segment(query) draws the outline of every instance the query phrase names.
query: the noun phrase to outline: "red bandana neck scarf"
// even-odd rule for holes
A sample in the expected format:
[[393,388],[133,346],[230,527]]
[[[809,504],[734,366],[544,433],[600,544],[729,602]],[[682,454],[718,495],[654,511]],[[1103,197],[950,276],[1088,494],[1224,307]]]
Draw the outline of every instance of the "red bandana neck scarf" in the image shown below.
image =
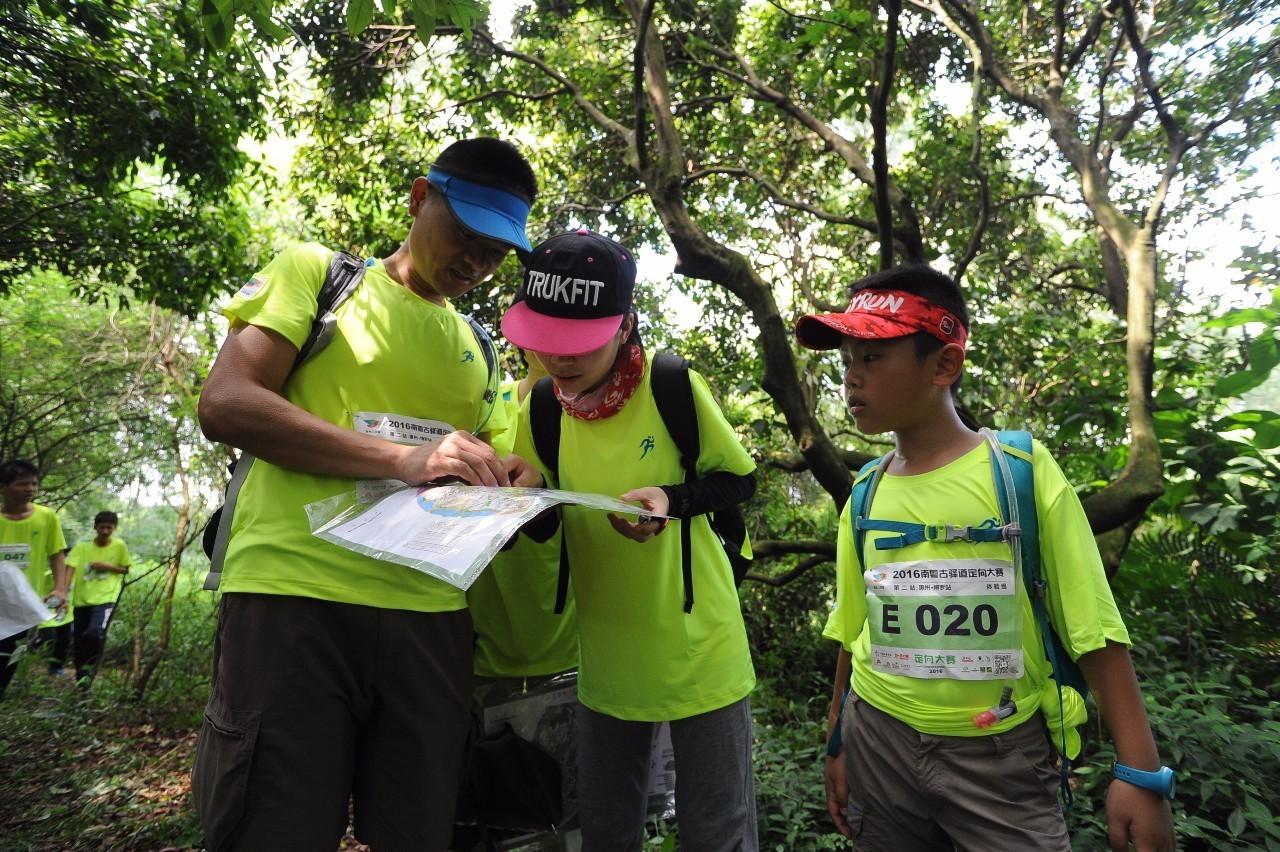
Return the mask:
[[558,387],[554,388],[556,397],[565,412],[572,417],[582,420],[597,420],[607,418],[617,413],[633,395],[644,374],[645,361],[642,347],[638,344],[625,344],[620,350],[609,378],[595,390],[580,394],[563,394]]

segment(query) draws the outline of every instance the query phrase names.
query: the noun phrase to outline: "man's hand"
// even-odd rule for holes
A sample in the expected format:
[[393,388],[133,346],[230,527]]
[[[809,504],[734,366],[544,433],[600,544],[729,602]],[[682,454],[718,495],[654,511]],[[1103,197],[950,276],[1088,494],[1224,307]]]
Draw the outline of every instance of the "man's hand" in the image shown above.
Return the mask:
[[457,477],[472,485],[507,486],[511,485],[506,468],[490,446],[469,432],[460,430],[449,434],[441,442],[404,448],[405,452],[398,462],[396,478],[411,485],[418,485],[429,481],[446,477]]
[[852,833],[847,821],[846,810],[849,794],[843,750],[836,758],[825,756],[824,779],[827,797],[828,812],[836,828],[843,836],[852,838]]
[[511,454],[500,460],[507,473],[511,486],[516,487],[526,487],[537,488],[544,487],[544,481],[541,474],[534,465],[519,455]]
[[1116,852],[1126,852],[1131,841],[1138,852],[1172,852],[1176,846],[1169,801],[1156,794],[1115,778],[1110,784],[1106,801],[1110,848]]
[[[607,518],[618,533],[635,541],[642,543],[659,534],[666,526],[666,519],[643,518],[635,523],[629,522],[611,512]],[[619,496],[621,500],[639,502],[648,514],[666,515],[669,508],[669,501],[665,492],[660,487],[650,486],[631,490]]]

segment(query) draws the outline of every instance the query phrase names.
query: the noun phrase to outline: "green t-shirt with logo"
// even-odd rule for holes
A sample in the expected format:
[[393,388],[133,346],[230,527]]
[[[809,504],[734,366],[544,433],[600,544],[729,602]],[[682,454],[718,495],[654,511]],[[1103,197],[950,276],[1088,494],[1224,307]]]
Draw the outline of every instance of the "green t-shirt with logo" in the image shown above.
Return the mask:
[[[17,521],[0,516],[0,559],[18,566],[41,599],[47,598],[55,589],[55,581],[49,563],[50,557],[67,547],[62,529],[55,512],[47,507],[35,504],[31,515],[25,519]],[[39,626],[44,627],[58,626],[69,622],[71,609],[68,605],[66,615],[61,619],[50,619]]]
[[[895,533],[868,530],[864,540],[865,576],[855,555],[849,505],[845,506],[838,529],[836,603],[823,633],[852,653],[852,687],[865,701],[928,735],[977,736],[1006,731],[1036,713],[1051,671],[1026,589],[1012,567],[1009,543],[926,542],[878,551],[874,542]],[[1109,588],[1093,535],[1079,500],[1049,452],[1036,441],[1033,450],[1033,472],[1043,576],[1048,584],[1048,614],[1073,660],[1112,641],[1128,645],[1129,638]],[[868,516],[876,519],[979,526],[996,524],[1000,515],[988,445],[983,443],[958,459],[934,471],[912,476],[885,475],[880,481]],[[971,717],[998,704],[1003,686],[1011,685],[1018,712],[991,728],[975,727]]]
[[[564,612],[558,615],[554,612],[559,569],[561,533],[557,533],[545,543],[538,543],[520,534],[511,549],[498,554],[466,592],[476,632],[474,670],[477,675],[488,677],[524,677],[553,674],[576,668],[578,661],[578,641],[573,594],[568,595]],[[502,388],[498,405],[504,412],[503,421],[511,428],[493,438],[493,447],[500,457],[512,453],[520,408],[516,381]]]
[[[337,332],[327,347],[289,376],[281,392],[292,404],[345,429],[393,429],[398,436],[412,434],[442,436],[458,428],[476,432],[491,408],[483,401],[489,372],[472,330],[454,308],[429,302],[392,280],[377,261],[337,313]],[[222,591],[291,595],[392,609],[430,612],[458,610],[467,606],[463,591],[413,569],[361,555],[313,537],[304,508],[307,504],[357,489],[353,479],[288,470],[257,459],[246,478],[236,504],[221,585]],[[300,348],[316,313],[316,300],[333,252],[310,242],[284,250],[238,292],[222,312],[235,324],[250,324],[276,331]]]
[[[579,699],[588,708],[623,720],[654,721],[679,719],[724,707],[750,694],[756,680],[730,564],[705,515],[691,519],[692,563],[695,603],[690,613],[684,613],[679,521],[672,521],[660,535],[642,543],[625,538],[612,528],[606,513],[577,506],[564,506],[562,514],[577,608],[580,644]],[[584,421],[561,414],[560,488],[617,496],[634,488],[682,483],[685,477],[677,449],[664,427],[650,385],[651,356],[640,386],[618,413],[602,420]],[[690,372],[701,445],[698,473],[722,470],[745,476],[756,467],[713,399],[703,377]],[[528,398],[522,408],[516,452],[540,465],[528,422]]]
[[67,558],[67,565],[74,569],[74,590],[72,601],[74,606],[83,607],[115,603],[124,584],[125,575],[113,572],[92,570],[88,567],[91,563],[100,562],[120,567],[127,567],[131,564],[128,549],[123,540],[114,537],[104,546],[98,546],[92,538],[76,543]]

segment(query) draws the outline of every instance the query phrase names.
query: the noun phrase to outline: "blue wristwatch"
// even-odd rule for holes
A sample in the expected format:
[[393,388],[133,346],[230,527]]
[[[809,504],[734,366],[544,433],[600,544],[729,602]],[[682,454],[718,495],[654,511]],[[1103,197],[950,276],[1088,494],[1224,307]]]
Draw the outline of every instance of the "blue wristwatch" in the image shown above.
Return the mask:
[[1154,771],[1144,771],[1117,762],[1113,764],[1113,773],[1115,778],[1155,793],[1166,799],[1172,800],[1175,795],[1176,777],[1174,772],[1169,766],[1163,766],[1159,769]]

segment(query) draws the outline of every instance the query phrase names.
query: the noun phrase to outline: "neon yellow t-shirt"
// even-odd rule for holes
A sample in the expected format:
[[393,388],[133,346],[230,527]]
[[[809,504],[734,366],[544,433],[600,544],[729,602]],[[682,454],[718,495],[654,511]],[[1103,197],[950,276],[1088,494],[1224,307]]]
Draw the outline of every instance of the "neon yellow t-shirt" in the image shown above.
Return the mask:
[[[838,531],[836,604],[823,633],[852,652],[852,686],[860,697],[919,731],[931,735],[976,736],[1007,731],[1039,710],[1042,691],[1051,672],[1036,619],[1020,577],[1007,573],[1017,602],[1010,601],[1019,620],[1023,674],[1016,680],[973,680],[912,676],[875,669],[873,629],[867,629],[870,596],[854,550],[849,504],[844,507]],[[1079,500],[1049,452],[1036,441],[1033,448],[1033,472],[1043,575],[1048,585],[1047,612],[1073,660],[1110,642],[1129,644],[1129,638],[1108,586],[1095,541]],[[878,487],[868,516],[876,519],[979,526],[1000,516],[988,446],[985,442],[962,457],[934,471],[914,476],[884,475]],[[928,541],[891,550],[876,550],[874,542],[893,533],[868,530],[863,543],[867,570],[917,572],[922,562],[968,566],[1012,560],[1011,547],[1005,542],[940,544]],[[937,607],[921,612],[918,606],[929,606],[930,596],[918,592],[889,616],[891,629],[923,624],[936,636],[954,628],[973,636],[994,625],[967,602],[950,613]],[[1003,686],[1011,685],[1018,712],[990,728],[980,729],[971,722],[973,715],[998,704]],[[998,594],[985,600],[997,605]]]
[[[33,590],[43,599],[53,592],[55,584],[48,558],[67,547],[62,529],[55,512],[47,507],[36,504],[32,515],[25,519],[17,521],[0,516],[0,559],[18,566],[24,573]],[[58,626],[69,622],[71,609],[68,605],[66,615],[61,619],[50,619],[39,626],[46,627]]]
[[[755,677],[731,567],[705,515],[692,519],[691,539],[695,603],[689,615],[684,612],[679,523],[673,520],[661,534],[642,544],[623,537],[612,527],[605,512],[564,505],[562,515],[577,606],[580,644],[579,700],[590,709],[628,721],[676,720],[727,706],[752,692]],[[558,488],[617,496],[636,487],[676,484],[685,481],[678,450],[665,429],[650,387],[650,356],[641,385],[619,412],[603,420],[584,421],[562,414]],[[690,372],[701,446],[698,473],[722,470],[745,476],[756,467],[713,399],[703,377]],[[528,398],[522,406],[516,452],[540,465],[528,424]]]
[[[326,348],[291,374],[281,391],[290,402],[327,421],[347,429],[366,428],[391,420],[441,435],[457,429],[475,430],[489,410],[483,399],[489,373],[473,332],[453,307],[428,302],[392,280],[377,261],[337,313],[337,332]],[[237,500],[221,585],[222,591],[292,595],[385,608],[428,612],[457,610],[467,606],[463,591],[408,567],[372,559],[312,536],[304,509],[307,504],[356,489],[352,479],[287,470],[258,459],[252,466]],[[280,253],[240,291],[222,311],[232,322],[272,329],[300,347],[307,337],[332,251],[317,244],[300,244]]]
[[92,538],[76,543],[67,558],[67,565],[74,569],[74,590],[72,601],[74,606],[83,607],[115,603],[126,578],[120,573],[92,570],[87,567],[92,563],[100,562],[126,568],[131,564],[128,549],[123,540],[113,537],[105,547],[98,547]]
[[[578,643],[574,600],[571,592],[567,597],[564,613],[557,615],[554,610],[559,569],[560,531],[541,545],[520,534],[511,549],[498,554],[466,592],[476,632],[474,670],[477,675],[488,677],[523,677],[553,674],[575,668],[578,663]],[[503,387],[497,407],[503,410],[502,421],[511,428],[493,438],[493,447],[500,457],[512,453],[520,408],[516,381]]]

